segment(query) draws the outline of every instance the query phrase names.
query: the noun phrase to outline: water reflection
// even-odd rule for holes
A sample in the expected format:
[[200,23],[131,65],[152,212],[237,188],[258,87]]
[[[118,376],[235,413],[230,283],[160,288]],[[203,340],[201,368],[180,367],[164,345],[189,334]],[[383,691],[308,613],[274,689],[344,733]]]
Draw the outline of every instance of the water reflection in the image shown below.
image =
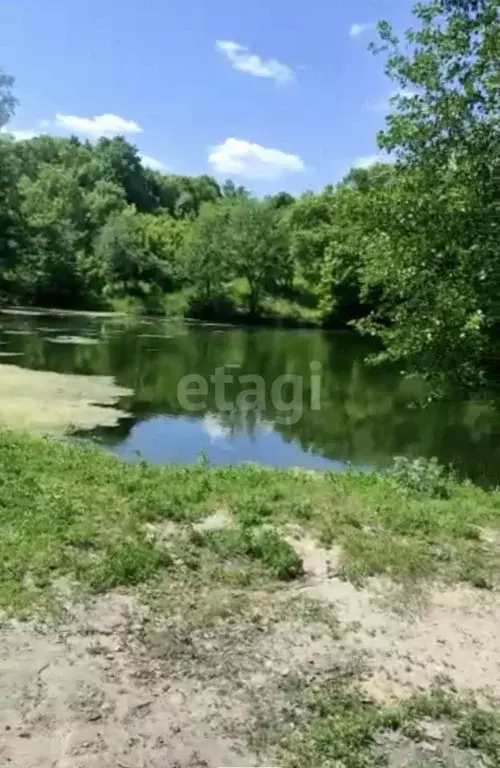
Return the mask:
[[[332,334],[314,330],[294,331],[227,328],[160,321],[106,317],[88,318],[73,315],[66,317],[2,316],[1,351],[23,353],[15,358],[3,358],[0,362],[65,373],[112,375],[120,386],[132,389],[134,394],[119,405],[131,415],[116,428],[98,431],[97,437],[119,454],[131,458],[139,453],[154,461],[193,461],[202,450],[212,462],[225,464],[251,460],[281,466],[342,467],[349,461],[358,466],[385,465],[394,454],[437,456],[442,462],[454,464],[463,475],[494,483],[500,483],[500,411],[483,402],[437,402],[425,409],[411,408],[411,403],[423,394],[422,382],[402,380],[395,368],[368,367],[362,360],[369,349],[366,341],[349,334]],[[285,373],[303,376],[302,417],[294,424],[277,423],[280,414],[269,396],[259,411],[219,411],[210,378],[221,365],[233,379],[225,385],[225,398],[235,404],[243,389],[238,377],[256,373],[263,377],[268,396],[274,381]],[[182,377],[195,373],[207,378],[208,386],[201,410],[188,413],[178,401],[178,385]],[[311,408],[310,361],[321,363],[321,411]],[[78,343],[81,337],[99,342],[92,344]]]

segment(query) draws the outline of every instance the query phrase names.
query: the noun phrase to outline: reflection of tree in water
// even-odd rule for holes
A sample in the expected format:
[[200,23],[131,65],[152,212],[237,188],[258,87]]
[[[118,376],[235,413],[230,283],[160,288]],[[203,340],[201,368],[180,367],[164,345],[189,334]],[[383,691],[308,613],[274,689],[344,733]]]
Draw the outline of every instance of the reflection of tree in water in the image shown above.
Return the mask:
[[[110,445],[122,442],[137,422],[161,414],[211,420],[208,426],[229,430],[231,435],[261,433],[272,425],[287,440],[331,459],[348,460],[358,464],[384,464],[395,454],[437,456],[442,462],[454,464],[460,472],[479,478],[483,475],[498,482],[500,461],[500,415],[482,404],[440,402],[423,409],[410,409],[409,404],[423,393],[422,383],[402,380],[396,369],[367,366],[362,360],[369,348],[365,341],[349,334],[333,334],[307,330],[301,331],[226,329],[180,325],[161,321],[157,323],[132,321],[117,324],[116,319],[95,319],[59,324],[61,333],[79,335],[89,333],[101,339],[100,345],[86,346],[49,343],[45,332],[37,331],[37,324],[32,322],[30,335],[5,337],[8,348],[26,352],[22,364],[38,369],[87,374],[113,375],[119,385],[134,390],[120,405],[132,414],[111,430],[98,430],[97,434]],[[233,379],[225,388],[226,399],[234,404],[243,389],[238,377],[248,374],[260,374],[266,382],[266,403],[263,412],[234,410],[227,412],[218,412],[211,375],[222,365]],[[285,373],[303,376],[303,416],[295,425],[276,424],[278,413],[270,398],[272,382]],[[196,412],[183,412],[177,397],[178,384],[183,377],[195,373],[203,376],[209,384],[203,409]],[[322,407],[320,411],[311,410],[311,388],[309,363],[316,360],[322,365]]]
[[[154,354],[140,347],[132,333],[127,343],[122,337],[111,354],[113,368],[121,385],[136,388],[129,408],[140,419],[156,414],[185,415],[200,419],[211,413],[231,434],[263,431],[271,422],[286,440],[297,442],[306,450],[316,452],[328,458],[352,461],[359,464],[386,464],[394,454],[436,456],[445,463],[453,463],[461,473],[494,478],[499,463],[500,449],[498,438],[499,416],[482,404],[437,402],[425,409],[412,409],[408,406],[424,392],[421,382],[402,380],[394,369],[367,366],[362,359],[368,348],[365,342],[352,336],[327,334],[314,331],[243,330],[235,329],[221,333],[203,329],[192,329],[185,337],[165,340]],[[186,414],[177,401],[177,385],[183,376],[197,372],[209,381],[216,368],[224,364],[228,365],[227,372],[234,374],[234,381],[226,386],[226,398],[234,403],[243,388],[238,379],[241,374],[258,373],[266,380],[266,407],[263,413],[239,411],[219,412],[216,407],[214,386],[209,382],[205,408],[199,412]],[[292,425],[276,424],[277,412],[269,398],[272,382],[284,373],[304,375],[304,413],[299,422]],[[311,410],[309,364],[312,359],[322,364],[322,411]],[[124,354],[124,342],[129,344]]]

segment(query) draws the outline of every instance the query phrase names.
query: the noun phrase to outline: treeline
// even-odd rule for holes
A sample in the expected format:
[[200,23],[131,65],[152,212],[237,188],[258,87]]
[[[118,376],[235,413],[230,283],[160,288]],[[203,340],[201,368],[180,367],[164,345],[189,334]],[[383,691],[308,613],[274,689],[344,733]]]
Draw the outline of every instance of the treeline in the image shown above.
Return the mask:
[[[353,325],[382,339],[386,356],[434,379],[437,391],[450,382],[471,387],[485,383],[485,373],[499,354],[500,238],[500,38],[498,0],[435,0],[415,6],[415,25],[400,42],[387,22],[378,25],[388,74],[397,86],[385,129],[379,137],[380,147],[391,154],[392,163],[352,170],[344,180],[318,194],[307,193],[296,199],[284,192],[260,201],[229,181],[222,187],[210,176],[190,177],[158,173],[143,167],[138,151],[122,138],[102,139],[95,143],[44,136],[17,143],[4,136],[0,142],[0,291],[5,301],[77,308],[138,306],[148,312],[181,313],[218,319],[275,317],[339,327]],[[13,109],[10,80],[4,75],[0,85],[0,121],[6,122]]]
[[[133,306],[154,314],[178,310],[199,317],[261,317],[267,313],[304,321],[344,324],[363,313],[357,269],[359,265],[359,245],[353,237],[356,200],[365,186],[393,176],[392,167],[353,172],[345,183],[319,194],[306,194],[296,200],[285,191],[260,201],[230,181],[221,186],[210,176],[190,177],[158,173],[143,166],[138,149],[122,138],[102,138],[94,144],[77,139],[43,136],[16,142],[5,133],[0,143],[2,214],[0,291],[6,301],[45,306],[88,309]],[[332,246],[338,240],[334,262]]]

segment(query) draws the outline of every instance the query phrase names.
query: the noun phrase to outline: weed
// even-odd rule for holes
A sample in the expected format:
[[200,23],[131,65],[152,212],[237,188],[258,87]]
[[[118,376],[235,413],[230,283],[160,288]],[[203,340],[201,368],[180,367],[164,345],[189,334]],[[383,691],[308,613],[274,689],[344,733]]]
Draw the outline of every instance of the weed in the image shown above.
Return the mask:
[[412,459],[402,456],[398,456],[394,458],[392,466],[386,472],[387,476],[393,479],[400,488],[411,495],[427,498],[448,498],[449,494],[446,469],[438,463],[437,458],[427,459],[422,458]]
[[457,740],[460,747],[465,748],[478,750],[484,754],[493,761],[493,765],[500,765],[500,716],[498,712],[488,712],[473,708],[463,716],[457,731]]
[[102,592],[123,585],[134,586],[153,577],[160,568],[165,568],[172,565],[172,559],[167,552],[144,540],[137,539],[133,541],[122,541],[107,547],[102,553],[100,558],[87,560],[79,564],[77,568],[77,574],[83,583],[87,584],[90,589],[96,592]]
[[[312,689],[300,685],[295,692],[294,701],[288,708],[291,712],[300,712],[298,719],[285,713],[285,726],[278,730],[279,745],[276,750],[276,758],[287,768],[314,768],[318,766],[342,766],[346,768],[376,768],[388,765],[387,745],[395,740],[386,738],[388,734],[400,734],[403,739],[421,740],[420,724],[445,720],[456,735],[454,739],[456,750],[475,750],[488,761],[484,765],[498,765],[500,754],[500,716],[496,713],[480,710],[473,700],[462,700],[439,688],[424,696],[410,698],[390,707],[381,706],[367,698],[347,680],[340,677]],[[433,754],[441,765],[441,756]]]
[[247,559],[256,561],[261,564],[272,577],[285,581],[293,579],[301,575],[303,571],[301,560],[290,545],[275,532],[271,530],[253,530],[247,527],[238,527],[219,531],[194,532],[191,541],[200,546],[207,546],[218,555],[221,560]]

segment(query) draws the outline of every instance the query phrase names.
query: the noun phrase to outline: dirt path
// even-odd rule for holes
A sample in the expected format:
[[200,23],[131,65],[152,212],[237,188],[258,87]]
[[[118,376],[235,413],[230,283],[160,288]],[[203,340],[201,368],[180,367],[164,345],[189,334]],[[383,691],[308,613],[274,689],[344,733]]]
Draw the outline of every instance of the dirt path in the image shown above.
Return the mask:
[[[299,680],[311,689],[325,678],[350,676],[355,668],[365,691],[384,703],[430,688],[437,678],[446,676],[460,694],[473,690],[487,704],[500,695],[500,610],[495,594],[467,588],[432,588],[418,592],[395,590],[388,582],[373,581],[361,590],[328,574],[335,554],[301,543],[308,574],[303,582],[275,593],[246,593],[226,589],[167,602],[162,611],[151,612],[131,594],[111,594],[88,605],[75,604],[59,624],[51,626],[5,622],[0,631],[0,676],[2,691],[0,710],[0,764],[20,768],[204,768],[262,765],[263,757],[255,751],[255,737],[294,703],[289,693]],[[409,739],[395,740],[385,747],[390,766],[411,765],[440,751],[431,741],[445,746],[446,730],[434,731],[422,748]],[[448,745],[443,765],[483,766],[474,752],[456,752]]]

